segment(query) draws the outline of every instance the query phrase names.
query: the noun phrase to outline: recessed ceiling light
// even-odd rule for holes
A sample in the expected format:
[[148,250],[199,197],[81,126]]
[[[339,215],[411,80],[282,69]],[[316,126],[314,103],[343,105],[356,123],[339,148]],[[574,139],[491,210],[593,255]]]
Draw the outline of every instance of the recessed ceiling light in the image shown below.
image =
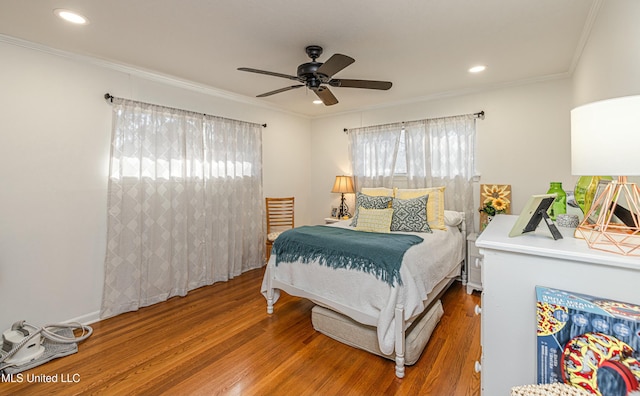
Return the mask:
[[74,24],[85,25],[89,23],[89,20],[85,17],[75,12],[64,9],[55,9],[54,14],[63,19]]
[[479,65],[477,66],[471,67],[468,71],[471,73],[478,73],[484,71],[486,68],[487,67],[483,65]]
[[317,100],[313,100],[313,104],[321,104],[323,103],[322,100],[316,99]]

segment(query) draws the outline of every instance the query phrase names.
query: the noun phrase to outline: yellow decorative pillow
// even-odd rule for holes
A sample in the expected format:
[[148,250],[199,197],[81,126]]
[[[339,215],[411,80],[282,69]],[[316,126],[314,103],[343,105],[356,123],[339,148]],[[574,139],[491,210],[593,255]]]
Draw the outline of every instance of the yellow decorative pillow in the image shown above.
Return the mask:
[[393,213],[393,208],[381,209],[367,209],[359,206],[358,211],[359,215],[357,225],[355,229],[359,231],[385,233],[389,233],[391,225]]
[[397,189],[395,193],[395,198],[400,199],[409,199],[416,198],[421,196],[428,195],[427,206],[427,221],[431,229],[435,229],[446,230],[444,218],[444,193],[445,187],[443,186],[438,187],[415,189]]
[[361,193],[371,196],[378,196],[393,197],[394,191],[393,189],[384,187],[370,188],[363,187],[361,190]]

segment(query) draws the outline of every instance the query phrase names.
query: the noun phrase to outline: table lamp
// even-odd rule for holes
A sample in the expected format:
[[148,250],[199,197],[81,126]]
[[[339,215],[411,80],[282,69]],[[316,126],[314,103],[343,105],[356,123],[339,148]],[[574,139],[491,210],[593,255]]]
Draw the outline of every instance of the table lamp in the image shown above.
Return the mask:
[[606,188],[594,198],[593,204],[576,230],[576,236],[586,240],[590,248],[631,256],[640,256],[640,190],[636,184],[628,182],[627,177],[640,175],[640,95],[598,101],[577,107],[571,111],[571,149],[572,171],[573,175],[599,175],[603,174],[618,175],[617,179],[607,184]]
[[342,218],[345,216],[349,216],[348,207],[345,201],[345,193],[355,193],[352,177],[348,176],[340,175],[342,176],[336,176],[336,178],[331,192],[336,193],[341,193],[341,202],[338,217]]

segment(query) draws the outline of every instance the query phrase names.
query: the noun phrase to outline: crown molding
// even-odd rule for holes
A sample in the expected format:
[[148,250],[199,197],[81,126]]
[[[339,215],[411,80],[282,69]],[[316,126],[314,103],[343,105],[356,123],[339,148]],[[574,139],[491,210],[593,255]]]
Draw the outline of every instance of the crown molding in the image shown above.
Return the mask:
[[319,119],[370,111],[386,109],[399,106],[450,98],[460,97],[507,88],[535,84],[550,81],[559,80],[571,77],[571,73],[567,72],[560,73],[513,81],[484,85],[474,88],[441,92],[419,97],[377,105],[359,108],[360,109],[312,117],[312,119]]
[[579,62],[587,42],[591,34],[594,25],[602,5],[603,0],[595,0],[591,7],[584,26],[573,57],[569,69],[569,74],[572,75]]
[[587,21],[569,71],[561,73],[514,81],[485,85],[474,88],[441,92],[414,98],[364,107],[354,110],[315,116],[293,112],[257,99],[219,89],[206,85],[145,69],[133,66],[102,59],[61,50],[22,39],[0,34],[0,42],[25,48],[123,73],[172,86],[239,103],[253,106],[293,116],[311,120],[321,119],[390,108],[411,104],[449,98],[460,97],[505,88],[532,84],[566,78],[570,77],[579,59],[587,40],[601,4],[603,0],[595,0]]
[[157,82],[168,85],[239,103],[258,107],[298,117],[309,119],[309,116],[289,111],[254,98],[215,88],[204,84],[198,83],[134,66],[62,50],[25,40],[6,35],[0,34],[0,42],[56,56],[114,71],[138,77],[151,81]]

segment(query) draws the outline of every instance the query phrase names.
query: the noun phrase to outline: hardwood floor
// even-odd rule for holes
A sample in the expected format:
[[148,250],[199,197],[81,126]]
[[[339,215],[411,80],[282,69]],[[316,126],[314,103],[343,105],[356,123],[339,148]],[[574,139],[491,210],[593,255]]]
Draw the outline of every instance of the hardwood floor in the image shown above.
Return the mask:
[[[457,281],[442,298],[445,314],[416,365],[406,367],[405,379],[395,378],[393,362],[342,344],[314,331],[310,318],[312,302],[284,294],[276,304],[274,315],[266,315],[266,301],[259,292],[263,268],[246,273],[230,281],[194,290],[189,295],[95,323],[93,336],[79,345],[79,352],[14,376],[11,382],[0,383],[0,394],[15,395],[55,394],[60,395],[90,394],[107,395],[421,395],[447,396],[480,395],[479,374],[474,372],[474,362],[480,358],[480,318],[474,314],[474,306],[480,302],[479,294],[468,295]],[[39,381],[49,376],[57,382],[44,383]]]

